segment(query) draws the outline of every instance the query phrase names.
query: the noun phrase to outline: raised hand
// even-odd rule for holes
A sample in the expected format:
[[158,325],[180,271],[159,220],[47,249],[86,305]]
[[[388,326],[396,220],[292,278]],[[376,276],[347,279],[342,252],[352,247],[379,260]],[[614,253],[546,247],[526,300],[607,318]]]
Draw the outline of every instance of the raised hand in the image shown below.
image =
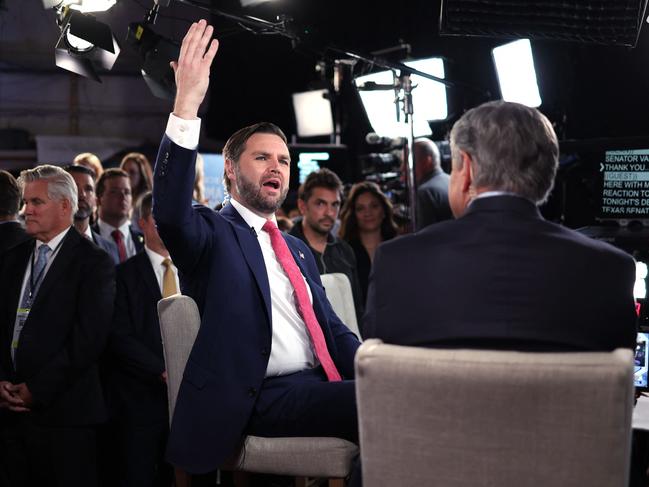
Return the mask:
[[209,83],[210,67],[219,45],[218,40],[212,39],[213,29],[204,19],[192,24],[183,40],[178,61],[170,63],[175,73],[176,88],[176,97],[173,114],[184,119],[196,119],[199,107],[205,96]]

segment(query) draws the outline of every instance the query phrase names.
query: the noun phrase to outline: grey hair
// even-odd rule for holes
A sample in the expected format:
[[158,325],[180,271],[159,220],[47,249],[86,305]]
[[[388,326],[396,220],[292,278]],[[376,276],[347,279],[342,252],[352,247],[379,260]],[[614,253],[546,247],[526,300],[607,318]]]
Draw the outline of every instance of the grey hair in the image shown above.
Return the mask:
[[78,195],[77,186],[72,176],[62,168],[56,166],[44,164],[46,165],[40,165],[32,169],[23,170],[20,174],[18,181],[21,189],[21,193],[23,192],[27,183],[45,179],[48,183],[48,197],[52,200],[58,200],[65,199],[69,201],[72,207],[71,220],[74,214],[78,211]]
[[453,156],[453,166],[462,167],[462,160],[459,156],[460,149],[470,155],[474,163],[472,178],[475,186],[497,191],[504,191],[518,194],[538,204],[544,203],[552,189],[558,165],[559,148],[557,137],[549,120],[540,111],[520,104],[500,101],[486,103],[468,111],[456,122],[451,131],[450,138],[451,149]]

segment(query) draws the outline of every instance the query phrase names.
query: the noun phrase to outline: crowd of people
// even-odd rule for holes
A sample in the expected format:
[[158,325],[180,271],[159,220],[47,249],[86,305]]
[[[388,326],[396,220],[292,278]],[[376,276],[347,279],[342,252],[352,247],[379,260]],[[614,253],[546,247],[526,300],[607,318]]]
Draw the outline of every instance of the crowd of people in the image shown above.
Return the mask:
[[[178,92],[153,171],[144,155],[129,153],[118,168],[104,169],[93,154],[81,154],[65,169],[47,164],[23,171],[18,180],[0,170],[0,407],[0,482],[12,486],[171,486],[174,468],[197,476],[216,470],[240,448],[243,436],[332,436],[358,441],[353,358],[362,338],[377,337],[391,344],[549,351],[600,351],[635,347],[634,259],[620,250],[544,220],[537,209],[552,189],[558,163],[558,142],[551,124],[539,111],[513,103],[491,102],[467,111],[451,130],[452,175],[442,172],[435,144],[422,138],[415,144],[418,232],[399,236],[390,201],[375,183],[357,182],[345,195],[340,177],[325,168],[310,174],[298,191],[299,219],[278,215],[288,192],[291,161],[284,132],[272,123],[258,123],[236,131],[224,145],[224,180],[229,198],[219,211],[204,205],[204,194],[196,186],[200,120],[196,115],[207,91],[212,62],[219,48],[211,27],[203,20],[190,26],[174,68]],[[181,292],[194,298],[201,313],[201,326],[187,363],[170,430],[166,396],[166,375],[156,305],[160,299]],[[358,337],[334,314],[319,276],[333,271],[349,277],[362,336]],[[347,485],[362,485],[361,466],[357,459]]]

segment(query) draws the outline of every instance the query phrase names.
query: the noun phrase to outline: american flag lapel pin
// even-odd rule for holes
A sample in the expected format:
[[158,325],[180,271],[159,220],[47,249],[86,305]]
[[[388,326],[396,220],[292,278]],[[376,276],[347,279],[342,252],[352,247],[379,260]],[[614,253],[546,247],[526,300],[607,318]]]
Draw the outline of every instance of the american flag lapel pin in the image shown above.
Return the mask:
[[297,252],[299,253],[299,256],[303,261],[305,257],[302,251]]

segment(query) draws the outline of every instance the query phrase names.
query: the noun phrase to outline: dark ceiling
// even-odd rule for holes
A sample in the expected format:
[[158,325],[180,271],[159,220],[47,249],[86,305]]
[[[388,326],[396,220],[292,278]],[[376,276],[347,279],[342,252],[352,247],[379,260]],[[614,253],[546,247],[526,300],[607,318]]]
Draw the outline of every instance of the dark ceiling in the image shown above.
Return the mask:
[[[245,12],[272,21],[279,13],[294,17],[297,30],[310,32],[305,46],[292,46],[290,40],[277,36],[255,35],[236,28],[233,23],[216,17],[212,18],[219,31],[224,33],[214,66],[208,124],[209,133],[216,138],[224,138],[243,125],[264,119],[279,123],[289,134],[295,131],[290,97],[291,93],[305,89],[319,80],[314,64],[323,57],[322,49],[332,45],[368,52],[407,42],[412,46],[411,58],[441,55],[447,59],[447,78],[474,86],[476,90],[449,88],[451,122],[465,110],[487,99],[499,97],[490,51],[492,47],[502,43],[504,39],[440,37],[438,30],[440,8],[439,1],[412,0],[389,4],[366,0],[279,0],[260,5]],[[642,32],[636,49],[574,43],[563,41],[534,41],[533,45],[543,104],[540,108],[553,120],[561,138],[583,138],[649,135],[649,92],[649,34]],[[362,125],[355,98],[351,96],[343,100],[348,130],[352,124],[360,132],[369,128]],[[234,13],[242,11],[237,0],[213,2],[221,9]],[[433,127],[436,139],[444,136],[448,123]],[[366,69],[362,64],[356,64],[355,72]]]

